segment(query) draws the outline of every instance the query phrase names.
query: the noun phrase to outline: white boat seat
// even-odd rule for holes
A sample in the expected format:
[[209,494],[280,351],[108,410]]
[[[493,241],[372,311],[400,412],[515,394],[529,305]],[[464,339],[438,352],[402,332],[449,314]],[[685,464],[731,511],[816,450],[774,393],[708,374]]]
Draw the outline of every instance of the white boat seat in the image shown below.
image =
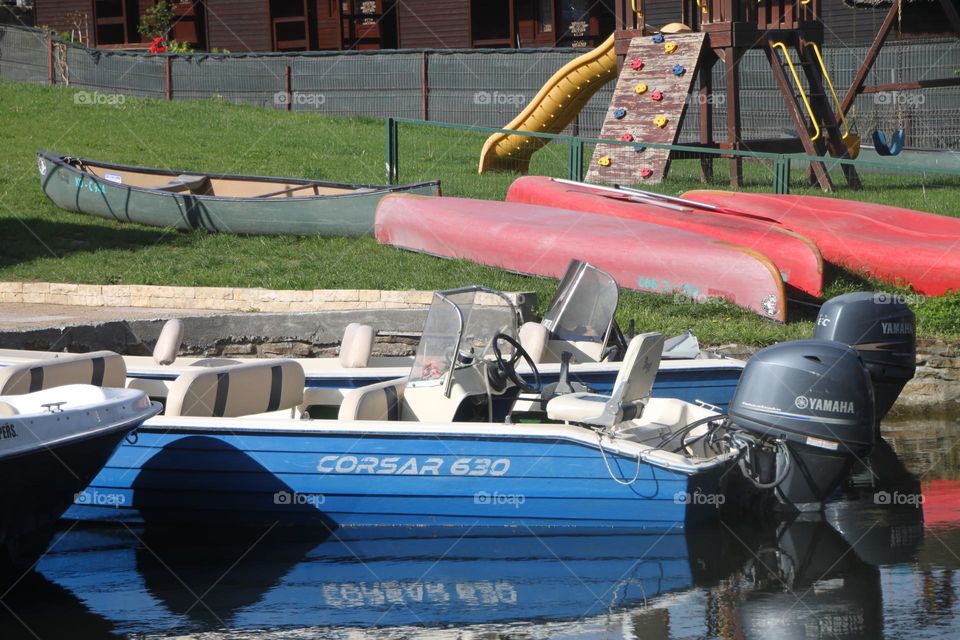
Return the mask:
[[369,420],[374,421],[397,421],[402,420],[404,394],[406,383],[406,377],[398,380],[390,380],[351,390],[346,393],[339,409],[338,420],[343,421]]
[[589,393],[564,394],[549,401],[546,408],[549,419],[607,427],[640,417],[645,404],[649,398],[660,363],[664,339],[661,333],[646,333],[634,337],[629,344],[625,357],[617,376],[611,396]]
[[368,366],[374,343],[375,333],[371,326],[358,323],[349,323],[345,329],[341,343],[338,356],[341,367],[346,368],[364,368]]
[[550,332],[544,325],[538,322],[526,322],[520,328],[518,335],[520,344],[529,355],[536,365],[544,362],[549,350]]
[[292,360],[263,360],[254,362],[216,367],[202,367],[192,368],[179,376],[171,386],[167,398],[165,416],[220,417],[238,417],[293,409],[302,404],[305,384],[305,377],[302,365]]
[[206,175],[180,175],[167,183],[153,188],[157,190],[173,192],[188,191],[198,191],[205,187],[209,179]]
[[123,388],[126,381],[126,367],[122,356],[110,351],[99,351],[82,354],[65,354],[52,358],[22,363],[0,368],[0,395],[19,395],[70,384],[85,384],[97,386]]
[[12,405],[6,402],[0,401],[0,417],[10,417],[15,416],[19,414],[18,410]]
[[160,365],[171,365],[175,360],[181,347],[184,334],[184,329],[183,322],[179,319],[168,319],[162,328],[152,353],[154,361]]

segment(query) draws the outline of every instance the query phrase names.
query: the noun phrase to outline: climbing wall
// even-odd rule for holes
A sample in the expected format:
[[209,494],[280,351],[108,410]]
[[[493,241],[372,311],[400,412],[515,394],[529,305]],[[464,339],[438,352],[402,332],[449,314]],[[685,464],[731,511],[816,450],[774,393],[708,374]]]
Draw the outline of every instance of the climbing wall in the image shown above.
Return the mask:
[[632,40],[599,138],[635,142],[635,146],[597,144],[586,178],[588,182],[621,183],[656,183],[664,178],[669,160],[668,150],[646,148],[642,143],[675,144],[685,109],[692,99],[688,98],[695,77],[705,33],[680,33],[638,37]]

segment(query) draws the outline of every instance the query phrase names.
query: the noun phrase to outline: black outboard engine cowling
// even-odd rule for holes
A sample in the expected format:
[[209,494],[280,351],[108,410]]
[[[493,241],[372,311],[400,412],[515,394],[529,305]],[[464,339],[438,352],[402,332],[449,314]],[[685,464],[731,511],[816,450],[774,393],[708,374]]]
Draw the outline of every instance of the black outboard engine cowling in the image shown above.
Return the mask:
[[758,352],[747,362],[729,408],[734,440],[742,448],[741,471],[761,489],[772,489],[780,503],[790,509],[803,511],[819,509],[846,477],[853,463],[867,455],[875,441],[873,387],[867,370],[854,348],[837,342],[822,340],[799,340],[772,345]]
[[877,426],[893,405],[905,385],[915,374],[916,353],[915,332],[915,315],[898,294],[857,292],[842,295],[829,300],[820,308],[814,338],[837,341],[853,346],[859,353],[871,376],[875,394]]

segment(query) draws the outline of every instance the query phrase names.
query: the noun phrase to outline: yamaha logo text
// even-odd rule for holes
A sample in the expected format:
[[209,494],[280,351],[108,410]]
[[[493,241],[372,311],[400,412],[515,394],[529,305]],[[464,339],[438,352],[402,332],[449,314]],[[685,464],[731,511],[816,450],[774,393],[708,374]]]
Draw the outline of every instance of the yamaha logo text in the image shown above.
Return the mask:
[[849,401],[837,400],[812,397],[801,395],[796,397],[795,402],[795,406],[799,409],[804,410],[808,409],[817,412],[841,413],[848,414],[855,414],[855,407],[853,402]]

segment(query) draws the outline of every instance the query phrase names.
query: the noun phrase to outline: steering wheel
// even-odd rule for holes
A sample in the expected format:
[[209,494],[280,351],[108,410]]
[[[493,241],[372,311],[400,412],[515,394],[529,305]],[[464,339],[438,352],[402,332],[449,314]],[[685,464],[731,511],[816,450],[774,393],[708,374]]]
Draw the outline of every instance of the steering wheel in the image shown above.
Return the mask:
[[[493,337],[492,346],[498,369],[522,391],[529,393],[538,393],[541,389],[541,382],[539,373],[532,358],[519,342],[509,335],[502,333],[498,333]],[[521,358],[527,363],[533,375],[534,384],[527,383],[516,371],[516,365]],[[509,360],[505,360],[498,344],[501,340],[514,347],[514,354]]]

